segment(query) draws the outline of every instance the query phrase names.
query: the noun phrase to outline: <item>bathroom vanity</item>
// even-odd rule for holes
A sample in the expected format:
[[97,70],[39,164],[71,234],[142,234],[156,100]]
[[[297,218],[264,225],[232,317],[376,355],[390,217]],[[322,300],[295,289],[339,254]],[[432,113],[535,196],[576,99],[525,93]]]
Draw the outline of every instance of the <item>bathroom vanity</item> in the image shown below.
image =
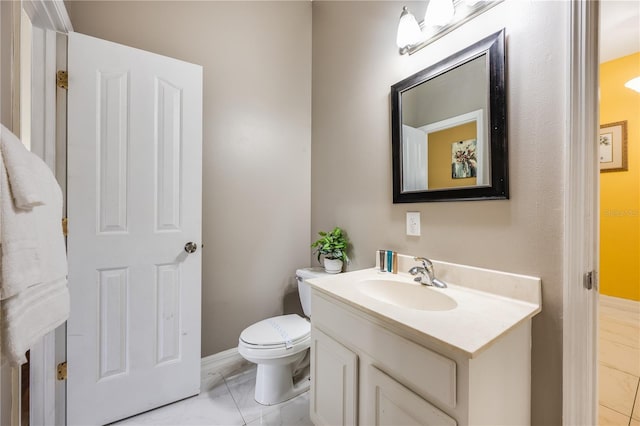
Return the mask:
[[[308,281],[312,288],[311,375],[311,418],[316,425],[468,425],[485,424],[524,425],[530,423],[531,354],[531,318],[541,310],[541,279],[434,261],[436,276],[448,284],[448,288],[436,289],[415,283],[410,275],[384,273],[374,268]],[[399,269],[404,272],[416,264],[411,257],[399,255]]]

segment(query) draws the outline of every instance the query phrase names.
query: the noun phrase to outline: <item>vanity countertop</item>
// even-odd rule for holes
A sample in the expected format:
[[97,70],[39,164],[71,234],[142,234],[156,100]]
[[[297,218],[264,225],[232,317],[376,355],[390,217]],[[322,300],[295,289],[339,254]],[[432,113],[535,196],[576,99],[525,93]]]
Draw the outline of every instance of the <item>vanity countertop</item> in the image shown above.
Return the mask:
[[[538,278],[442,262],[434,261],[436,276],[447,283],[448,287],[444,289],[428,287],[428,291],[440,292],[452,298],[458,306],[448,310],[417,310],[384,302],[362,292],[359,284],[366,280],[392,280],[426,289],[413,281],[413,277],[406,273],[392,274],[372,268],[307,280],[313,289],[333,297],[384,322],[407,329],[410,333],[417,333],[428,339],[444,345],[455,351],[460,351],[470,358],[474,358],[507,332],[541,311],[541,282]],[[417,264],[408,256],[399,255],[400,271]]]

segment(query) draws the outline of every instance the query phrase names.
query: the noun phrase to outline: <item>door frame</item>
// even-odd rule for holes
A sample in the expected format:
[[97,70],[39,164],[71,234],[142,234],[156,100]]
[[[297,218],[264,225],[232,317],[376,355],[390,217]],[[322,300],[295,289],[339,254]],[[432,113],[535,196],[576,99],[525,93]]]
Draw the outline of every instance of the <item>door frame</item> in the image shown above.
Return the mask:
[[[598,89],[599,79],[599,0],[575,0],[570,2],[569,51],[570,57],[567,79],[568,101],[568,122],[565,149],[564,209],[563,306],[563,425],[597,424],[598,399],[597,352],[598,337],[597,318],[598,301],[597,280],[599,264],[599,172],[596,140],[598,135],[599,119]],[[594,271],[593,289],[588,290],[583,286],[584,273]]]
[[[58,69],[66,69],[66,34],[73,29],[67,10],[62,0],[21,0],[22,8],[33,25],[31,52],[31,104],[33,108],[31,119],[32,135],[39,135],[43,142],[32,146],[32,151],[44,160],[52,170],[62,188],[64,198],[66,201],[66,92],[57,88],[54,75]],[[29,417],[32,424],[52,425],[57,424],[66,425],[66,382],[57,380],[56,375],[57,365],[66,360],[66,325],[62,325],[47,335],[30,350]],[[19,85],[12,90],[19,95]]]

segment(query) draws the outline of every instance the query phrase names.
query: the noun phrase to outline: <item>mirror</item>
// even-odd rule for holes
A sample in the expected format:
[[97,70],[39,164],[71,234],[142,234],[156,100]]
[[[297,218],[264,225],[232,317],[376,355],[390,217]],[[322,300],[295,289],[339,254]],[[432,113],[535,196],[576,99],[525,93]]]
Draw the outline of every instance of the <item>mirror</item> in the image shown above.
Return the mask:
[[393,202],[398,203],[460,200],[508,199],[508,188],[504,29],[447,58],[391,86],[392,119]]

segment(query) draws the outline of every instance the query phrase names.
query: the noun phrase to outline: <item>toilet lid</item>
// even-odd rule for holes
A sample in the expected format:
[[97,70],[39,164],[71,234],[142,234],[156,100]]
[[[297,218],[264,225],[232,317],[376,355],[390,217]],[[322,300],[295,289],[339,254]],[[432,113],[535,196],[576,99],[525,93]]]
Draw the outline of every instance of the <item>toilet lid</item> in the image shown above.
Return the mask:
[[309,336],[310,332],[310,325],[308,321],[296,314],[290,314],[266,319],[256,323],[246,328],[240,335],[240,339],[248,344],[257,345],[268,346],[288,344],[292,344]]

